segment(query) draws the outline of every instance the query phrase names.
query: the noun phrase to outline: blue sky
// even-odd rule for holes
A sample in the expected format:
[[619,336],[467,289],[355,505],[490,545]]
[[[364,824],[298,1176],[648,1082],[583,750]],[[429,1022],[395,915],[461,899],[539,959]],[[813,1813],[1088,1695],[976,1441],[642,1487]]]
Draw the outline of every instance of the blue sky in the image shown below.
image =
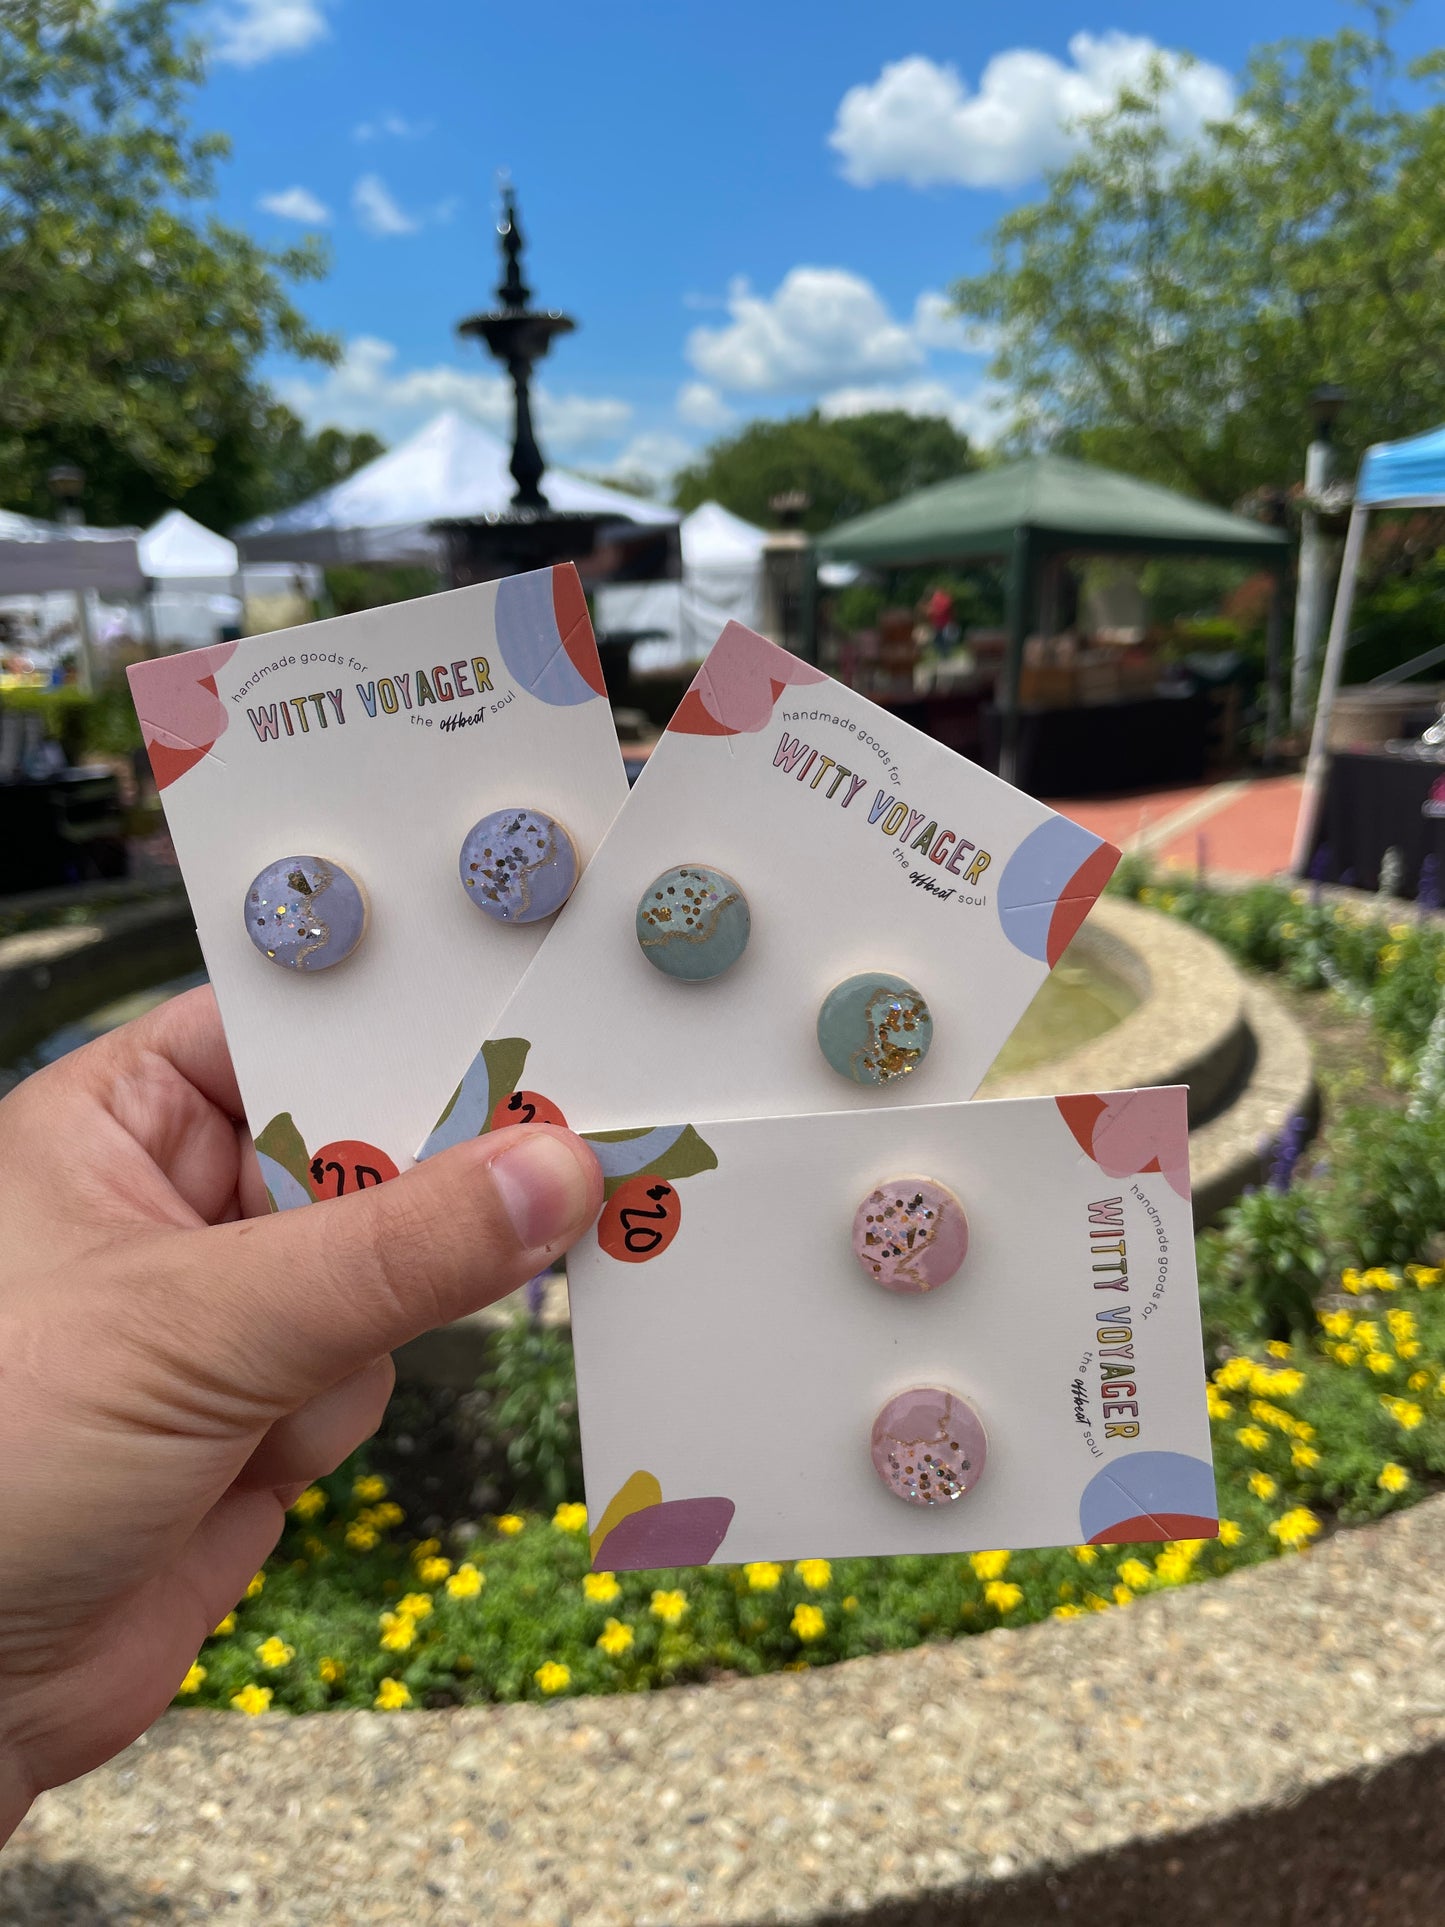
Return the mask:
[[[696,447],[738,421],[816,404],[833,413],[885,402],[945,413],[985,438],[1000,412],[981,348],[941,311],[951,278],[983,264],[988,228],[1067,148],[1066,120],[1107,98],[1155,47],[1196,56],[1175,82],[1174,112],[1181,131],[1228,110],[1240,66],[1256,39],[1333,31],[1357,10],[1288,0],[1182,9],[1163,0],[1116,0],[1101,14],[1067,0],[1018,0],[1010,7],[796,0],[532,5],[462,0],[203,0],[212,58],[195,119],[232,137],[234,157],[221,171],[219,212],[269,241],[322,231],[333,253],[329,278],[299,294],[309,315],[348,343],[340,370],[270,365],[272,383],[313,423],[372,428],[393,443],[447,405],[506,431],[508,396],[477,347],[456,342],[456,319],[489,303],[495,280],[495,171],[508,167],[517,183],[535,293],[581,322],[541,369],[543,442],[551,459],[600,472],[666,473]],[[1401,23],[1401,46],[1422,51],[1430,40],[1423,6]]]

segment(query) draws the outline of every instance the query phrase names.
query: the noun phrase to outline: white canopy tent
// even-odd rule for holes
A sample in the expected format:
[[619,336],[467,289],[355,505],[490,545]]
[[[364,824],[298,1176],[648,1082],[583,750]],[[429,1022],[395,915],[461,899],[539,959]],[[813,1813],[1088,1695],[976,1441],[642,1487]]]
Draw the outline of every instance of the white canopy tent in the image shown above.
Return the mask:
[[[487,518],[507,512],[516,486],[509,470],[510,447],[498,437],[453,411],[444,411],[408,439],[345,479],[295,507],[248,522],[234,533],[245,560],[302,561],[325,565],[360,563],[443,565],[446,548],[430,526],[439,520]],[[548,469],[541,484],[551,506],[558,511],[615,516],[617,524],[676,525],[678,511],[631,496],[560,469]]]
[[1330,721],[1342,671],[1369,513],[1380,510],[1445,507],[1445,425],[1398,443],[1377,444],[1366,451],[1358,475],[1322,673],[1291,858],[1291,870],[1301,875],[1309,862],[1327,762]]
[[597,629],[601,635],[656,632],[633,649],[630,663],[635,671],[676,667],[702,659],[730,619],[757,630],[762,620],[763,553],[767,534],[711,500],[690,513],[680,524],[682,581],[608,584],[596,590]]
[[234,543],[200,524],[180,510],[171,509],[141,535],[138,545],[142,566],[151,586],[147,602],[147,625],[154,640],[162,645],[205,646],[218,640],[223,630],[239,628],[243,615],[238,552]]
[[95,590],[112,594],[139,594],[144,587],[144,574],[138,553],[137,530],[101,529],[78,524],[55,523],[0,510],[0,596],[6,597],[60,591],[80,592]]

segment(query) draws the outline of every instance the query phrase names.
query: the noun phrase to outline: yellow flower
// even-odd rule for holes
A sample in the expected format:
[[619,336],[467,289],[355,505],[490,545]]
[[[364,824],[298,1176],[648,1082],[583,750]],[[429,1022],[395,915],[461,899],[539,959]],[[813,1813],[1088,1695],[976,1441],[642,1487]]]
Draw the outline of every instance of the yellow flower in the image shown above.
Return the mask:
[[1008,1550],[990,1550],[974,1553],[970,1558],[970,1564],[974,1573],[981,1581],[992,1581],[999,1579],[1007,1568],[1010,1556]]
[[1422,1349],[1421,1342],[1415,1339],[1403,1339],[1397,1342],[1396,1349],[1399,1356],[1403,1359],[1410,1360],[1418,1356]]
[[577,1502],[567,1503],[558,1504],[553,1516],[552,1523],[557,1530],[568,1533],[579,1534],[586,1531],[587,1523],[587,1509],[585,1505]]
[[1212,1420],[1224,1420],[1232,1415],[1234,1408],[1230,1401],[1222,1396],[1213,1383],[1206,1385],[1206,1397],[1208,1417]]
[[1219,1528],[1218,1537],[1221,1544],[1227,1547],[1234,1547],[1241,1543],[1244,1536],[1243,1529],[1234,1521],[1221,1518],[1219,1522]]
[[295,1656],[295,1649],[273,1634],[257,1646],[257,1655],[263,1666],[270,1670],[278,1670],[288,1665]]
[[1137,1592],[1146,1589],[1150,1583],[1152,1576],[1148,1567],[1138,1558],[1129,1558],[1119,1566],[1118,1575],[1125,1585]]
[[1235,1356],[1226,1361],[1215,1374],[1215,1382],[1226,1391],[1248,1390],[1252,1386],[1257,1368],[1252,1360],[1242,1356]]
[[1333,1355],[1339,1363],[1347,1368],[1351,1367],[1357,1362],[1359,1355],[1357,1348],[1352,1345],[1341,1344],[1333,1348]]
[[1083,1616],[1085,1608],[1075,1604],[1064,1604],[1053,1608],[1050,1616],[1061,1619],[1070,1619],[1074,1617]]
[[841,1609],[847,1613],[852,1613],[856,1611],[859,1603],[856,1596],[850,1594],[844,1597],[841,1603]]
[[1125,1606],[1133,1602],[1135,1595],[1126,1585],[1118,1584],[1113,1588],[1113,1598],[1116,1605]]
[[1421,1391],[1427,1389],[1430,1383],[1430,1373],[1426,1370],[1421,1369],[1411,1374],[1407,1382],[1407,1389],[1414,1391]]
[[519,1515],[508,1513],[498,1517],[496,1521],[497,1530],[505,1536],[511,1537],[519,1534],[524,1530],[525,1520]]
[[1087,1567],[1093,1565],[1098,1559],[1098,1549],[1091,1545],[1085,1544],[1072,1547],[1072,1555],[1079,1564]]
[[1110,1602],[1096,1593],[1085,1593],[1083,1604],[1086,1610],[1093,1612],[1107,1611]]
[[386,1480],[379,1475],[372,1474],[361,1476],[354,1480],[352,1488],[354,1497],[365,1503],[372,1503],[386,1498],[388,1491]]
[[541,1692],[549,1696],[564,1691],[571,1682],[571,1671],[565,1664],[554,1661],[547,1661],[535,1671],[533,1677]]
[[1407,1266],[1406,1271],[1418,1289],[1424,1289],[1437,1285],[1445,1274],[1441,1268],[1418,1266]]
[[[1173,1586],[1184,1583],[1190,1575],[1194,1558],[1180,1546],[1169,1546],[1158,1555],[1155,1562],[1155,1572],[1160,1582],[1168,1586]],[[1121,1567],[1121,1577],[1128,1577],[1126,1570]],[[1131,1585],[1136,1582],[1129,1580]]]
[[1341,1282],[1344,1290],[1351,1294],[1358,1294],[1361,1288],[1361,1276],[1358,1270],[1353,1268],[1346,1268],[1342,1274]]
[[446,1581],[446,1591],[450,1597],[459,1599],[476,1597],[486,1584],[485,1575],[470,1561],[462,1563]]
[[1398,1280],[1392,1272],[1383,1267],[1372,1267],[1364,1273],[1363,1283],[1372,1289],[1383,1291],[1393,1291],[1398,1289]]
[[405,1514],[402,1508],[393,1502],[389,1501],[364,1508],[357,1514],[358,1522],[384,1530],[404,1522]]
[[213,1631],[212,1637],[218,1638],[227,1636],[234,1632],[236,1627],[236,1616],[234,1611],[226,1614]]
[[582,1583],[585,1598],[592,1603],[610,1603],[619,1597],[621,1590],[620,1584],[612,1572],[589,1572],[584,1577]]
[[1277,1493],[1277,1482],[1269,1475],[1261,1471],[1256,1471],[1250,1475],[1248,1482],[1249,1489],[1254,1495],[1262,1500],[1271,1500]]
[[1251,1401],[1250,1410],[1253,1417],[1261,1424],[1288,1434],[1294,1432],[1300,1422],[1293,1415],[1282,1408],[1264,1399],[1256,1398]]
[[1291,1460],[1294,1467],[1299,1470],[1311,1470],[1320,1463],[1320,1453],[1312,1447],[1297,1443],[1291,1448]]
[[1269,1531],[1285,1549],[1297,1550],[1306,1546],[1322,1529],[1320,1522],[1312,1511],[1304,1507],[1295,1507],[1270,1524]]
[[985,1585],[984,1596],[987,1603],[1001,1614],[1007,1614],[1016,1609],[1023,1599],[1023,1589],[1015,1584],[998,1579],[992,1579]]
[[317,1671],[321,1681],[329,1686],[339,1684],[345,1677],[345,1666],[343,1662],[331,1656],[323,1656],[318,1663]]
[[1253,1389],[1257,1392],[1285,1398],[1293,1397],[1302,1390],[1306,1382],[1304,1373],[1293,1367],[1277,1368],[1256,1368],[1253,1378]]
[[825,1590],[830,1584],[832,1575],[830,1562],[826,1559],[808,1558],[795,1563],[794,1571],[808,1589],[814,1591]]
[[772,1562],[753,1562],[745,1565],[743,1570],[750,1591],[766,1592],[776,1589],[782,1578],[782,1568],[780,1564]]
[[1288,1342],[1275,1340],[1266,1342],[1266,1351],[1272,1356],[1279,1359],[1288,1359],[1291,1355],[1292,1347]]
[[688,1602],[682,1590],[656,1590],[651,1595],[650,1612],[669,1626],[676,1626],[688,1610]]
[[418,1621],[423,1620],[433,1612],[433,1600],[429,1594],[414,1592],[405,1595],[397,1601],[396,1610],[398,1614],[406,1616]]
[[364,1552],[374,1549],[379,1542],[379,1535],[374,1527],[360,1522],[354,1522],[346,1528],[345,1539],[347,1546],[353,1550]]
[[382,1678],[373,1705],[380,1710],[397,1710],[405,1707],[411,1703],[412,1696],[405,1683],[391,1676]]
[[1394,1462],[1387,1462],[1378,1476],[1377,1483],[1380,1488],[1390,1493],[1398,1493],[1404,1490],[1410,1482],[1410,1475],[1403,1467]]
[[1396,1397],[1383,1396],[1381,1400],[1382,1404],[1396,1422],[1406,1431],[1412,1431],[1422,1423],[1425,1415],[1423,1409],[1417,1402]]
[[809,1603],[800,1603],[795,1607],[790,1623],[790,1628],[797,1638],[806,1644],[823,1636],[826,1630],[826,1620],[822,1609]]
[[245,1596],[248,1600],[259,1596],[264,1589],[266,1578],[264,1571],[258,1571],[247,1584]]
[[267,1711],[273,1698],[272,1688],[248,1684],[231,1697],[230,1703],[233,1708],[249,1716],[257,1716]]
[[386,1651],[406,1652],[414,1644],[416,1637],[416,1622],[407,1615],[389,1611],[382,1611],[379,1622],[382,1628],[380,1644]]
[[1319,1322],[1327,1335],[1339,1339],[1346,1337],[1352,1331],[1353,1321],[1351,1314],[1345,1310],[1338,1310],[1319,1314]]
[[1388,1375],[1394,1372],[1396,1363],[1395,1359],[1385,1352],[1373,1351],[1366,1355],[1365,1362],[1369,1370],[1377,1375]]
[[433,1537],[418,1542],[413,1546],[411,1556],[418,1564],[437,1554],[440,1550],[440,1541]]
[[1258,1452],[1264,1450],[1268,1444],[1268,1436],[1259,1426],[1250,1425],[1236,1430],[1236,1437],[1240,1444],[1250,1451]]
[[1372,1319],[1361,1319],[1356,1326],[1353,1335],[1360,1345],[1368,1351],[1379,1350],[1380,1337],[1378,1323]]
[[192,1694],[198,1691],[207,1676],[208,1669],[197,1661],[191,1665],[177,1690],[181,1694]]
[[299,1494],[289,1510],[305,1523],[314,1519],[324,1510],[327,1503],[326,1494],[319,1486],[311,1485]]
[[1391,1334],[1396,1340],[1414,1338],[1418,1328],[1414,1314],[1407,1307],[1390,1307],[1386,1313],[1386,1323]]
[[452,1562],[445,1557],[429,1556],[417,1562],[418,1577],[423,1584],[436,1586],[445,1580],[452,1571]]
[[603,1630],[594,1644],[610,1657],[617,1658],[625,1654],[634,1644],[634,1634],[631,1628],[610,1616],[605,1622]]

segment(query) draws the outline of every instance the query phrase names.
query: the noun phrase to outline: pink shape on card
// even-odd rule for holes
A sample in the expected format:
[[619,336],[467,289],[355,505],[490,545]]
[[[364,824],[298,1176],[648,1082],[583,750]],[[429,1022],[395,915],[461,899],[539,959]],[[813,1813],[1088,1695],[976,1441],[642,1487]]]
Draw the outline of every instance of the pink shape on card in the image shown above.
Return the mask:
[[759,732],[769,725],[777,701],[787,686],[826,681],[824,673],[734,621],[728,624],[667,726],[674,732],[707,735],[728,735]]

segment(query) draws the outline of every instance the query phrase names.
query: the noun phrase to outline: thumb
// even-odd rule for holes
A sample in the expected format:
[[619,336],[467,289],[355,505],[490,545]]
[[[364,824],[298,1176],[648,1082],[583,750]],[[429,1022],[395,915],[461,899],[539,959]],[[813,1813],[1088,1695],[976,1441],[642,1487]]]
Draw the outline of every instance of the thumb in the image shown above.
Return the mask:
[[167,1319],[188,1303],[186,1354],[224,1365],[228,1376],[244,1377],[253,1394],[286,1410],[418,1335],[487,1305],[523,1284],[582,1236],[601,1206],[604,1180],[592,1150],[569,1130],[532,1125],[507,1129],[451,1148],[383,1185],[292,1211],[168,1237]]

